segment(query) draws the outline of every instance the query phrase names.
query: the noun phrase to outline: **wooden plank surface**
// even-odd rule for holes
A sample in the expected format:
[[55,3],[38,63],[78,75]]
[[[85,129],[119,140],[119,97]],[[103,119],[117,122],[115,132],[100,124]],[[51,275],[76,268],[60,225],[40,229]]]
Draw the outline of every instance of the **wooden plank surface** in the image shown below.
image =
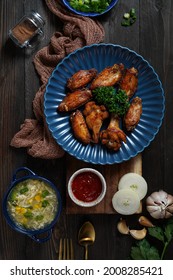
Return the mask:
[[[82,207],[75,204],[71,199],[68,194],[68,192],[66,192],[66,213],[69,214],[115,214],[115,211],[112,206],[112,198],[114,194],[117,190],[118,183],[120,178],[125,174],[129,172],[134,172],[138,174],[142,175],[142,158],[141,154],[140,154],[128,161],[124,162],[120,164],[107,165],[103,167],[93,166],[90,167],[96,169],[102,173],[106,181],[107,187],[106,195],[105,196],[103,200],[97,205],[93,207]],[[69,156],[67,156],[67,174],[66,189],[67,191],[67,187],[68,181],[70,177],[75,171],[84,167],[88,167],[88,164],[82,162],[76,159]]]
[[[13,172],[20,166],[26,166],[30,168],[36,173],[51,180],[60,190],[63,201],[63,210],[60,218],[54,228],[51,240],[42,244],[37,244],[28,237],[13,230],[8,226],[3,216],[2,207],[0,209],[0,260],[37,260],[57,260],[59,237],[70,236],[73,240],[76,260],[83,258],[83,250],[77,241],[77,234],[81,225],[87,219],[93,223],[96,233],[96,240],[89,250],[89,260],[125,260],[129,259],[131,247],[136,241],[129,236],[120,235],[116,226],[120,215],[108,214],[66,214],[66,174],[70,175],[73,170],[87,165],[77,160],[75,168],[73,166],[73,158],[67,155],[63,159],[51,160],[45,160],[29,157],[25,149],[12,149],[9,144],[13,136],[19,129],[25,118],[33,118],[32,103],[33,99],[39,87],[39,78],[36,73],[33,64],[33,58],[37,51],[48,44],[52,35],[56,31],[63,32],[63,24],[46,6],[45,1],[35,0],[26,1],[20,0],[0,0],[0,65],[0,123],[1,127],[0,142],[0,197],[1,201],[11,181]],[[173,34],[172,30],[173,22],[173,0],[155,0],[119,0],[116,6],[105,15],[97,18],[103,25],[105,32],[105,43],[118,44],[130,48],[144,57],[154,68],[163,84],[166,100],[166,109],[163,124],[154,140],[142,153],[142,173],[148,184],[148,194],[161,188],[172,194],[173,138],[172,128],[173,118],[172,106],[173,102],[172,86],[173,66]],[[8,30],[14,26],[21,17],[33,9],[39,12],[46,21],[44,29],[46,38],[29,54],[25,50],[17,49],[8,39]],[[88,165],[86,166],[96,168],[106,176],[107,184],[112,185],[116,180],[116,174],[119,170],[119,165],[103,166]],[[135,24],[128,28],[121,27],[121,21],[124,13],[129,11],[133,6],[136,10],[137,18]],[[173,260],[173,242],[165,254],[165,259]],[[124,165],[121,170],[122,174],[126,171]],[[67,162],[70,157],[71,163]]]

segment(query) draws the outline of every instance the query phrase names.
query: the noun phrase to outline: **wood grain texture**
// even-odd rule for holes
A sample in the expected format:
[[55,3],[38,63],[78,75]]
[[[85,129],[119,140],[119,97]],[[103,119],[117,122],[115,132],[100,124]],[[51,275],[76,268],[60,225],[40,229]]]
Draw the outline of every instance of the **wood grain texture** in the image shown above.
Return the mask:
[[[25,118],[33,118],[32,102],[40,84],[39,78],[36,73],[33,64],[33,57],[37,51],[48,44],[52,35],[56,31],[62,31],[63,23],[49,11],[44,0],[32,0],[28,1],[18,0],[0,0],[0,114],[0,199],[2,204],[3,196],[11,182],[14,171],[21,166],[26,166],[30,168],[36,173],[49,179],[60,189],[63,202],[63,210],[60,218],[54,228],[51,240],[43,244],[37,244],[28,237],[15,231],[8,226],[3,216],[2,207],[0,209],[0,260],[57,259],[59,238],[67,236],[72,237],[74,244],[75,256],[76,260],[83,259],[84,251],[77,241],[77,236],[80,226],[87,220],[92,222],[96,231],[96,241],[89,249],[89,259],[124,260],[129,259],[131,247],[136,241],[129,236],[123,236],[118,233],[116,225],[121,215],[114,214],[90,213],[66,214],[66,206],[69,212],[69,204],[66,205],[66,190],[67,179],[73,170],[84,166],[93,167],[92,165],[77,161],[68,155],[61,159],[50,161],[35,159],[27,155],[26,150],[11,148],[9,144],[13,136],[19,129]],[[129,48],[139,53],[152,65],[159,76],[164,88],[166,108],[163,124],[154,140],[142,153],[142,166],[137,164],[134,171],[141,172],[148,184],[148,194],[161,188],[173,195],[172,182],[173,150],[173,135],[172,131],[173,115],[172,105],[173,101],[172,87],[173,65],[173,34],[172,30],[173,22],[173,0],[143,0],[139,1],[133,0],[119,0],[116,6],[108,13],[97,19],[103,24],[105,31],[105,43],[118,44]],[[19,19],[32,9],[37,11],[46,19],[45,30],[45,38],[38,47],[30,52],[16,48],[8,38],[8,30],[15,25]],[[122,165],[102,166],[95,166],[106,178],[108,186],[116,186],[117,182],[116,172],[120,175],[126,172],[126,163]],[[135,24],[128,28],[121,27],[122,15],[133,7],[136,9],[137,17]],[[165,259],[173,259],[173,243],[166,253]],[[128,221],[133,225],[137,220],[137,214]],[[72,165],[75,160],[75,166]]]

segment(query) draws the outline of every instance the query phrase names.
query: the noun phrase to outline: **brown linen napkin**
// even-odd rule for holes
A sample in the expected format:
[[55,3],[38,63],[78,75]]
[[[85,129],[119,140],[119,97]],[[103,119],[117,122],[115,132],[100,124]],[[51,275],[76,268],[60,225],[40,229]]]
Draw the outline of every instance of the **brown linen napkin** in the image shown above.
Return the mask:
[[10,145],[17,148],[26,147],[29,155],[40,158],[49,159],[59,158],[64,155],[64,151],[56,142],[53,138],[47,126],[44,114],[44,107],[43,107],[45,87],[52,72],[58,63],[60,61],[67,55],[73,51],[86,45],[102,42],[104,38],[104,30],[101,24],[97,20],[72,14],[65,9],[60,0],[45,0],[48,7],[64,24],[63,28],[63,32],[57,32],[51,37],[50,44],[37,52],[34,58],[34,65],[40,77],[42,84],[35,96],[33,103],[33,109],[36,119],[26,119],[20,128],[20,131],[15,134],[11,141]]

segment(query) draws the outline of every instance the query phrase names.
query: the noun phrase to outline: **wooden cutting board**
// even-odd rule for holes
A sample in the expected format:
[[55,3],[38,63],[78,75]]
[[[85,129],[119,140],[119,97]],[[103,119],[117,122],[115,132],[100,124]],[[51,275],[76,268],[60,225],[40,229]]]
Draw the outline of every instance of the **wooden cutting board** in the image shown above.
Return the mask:
[[88,164],[68,155],[67,156],[67,161],[66,165],[67,169],[66,186],[70,177],[75,171],[81,168],[88,167],[96,169],[104,175],[107,185],[107,189],[106,194],[103,200],[97,205],[93,207],[81,207],[75,204],[70,198],[67,191],[66,194],[66,213],[69,214],[111,214],[116,213],[112,206],[112,198],[114,194],[117,190],[118,183],[120,178],[125,174],[129,172],[134,172],[142,175],[142,155],[138,154],[137,156],[127,161],[120,164],[106,165],[96,165]]

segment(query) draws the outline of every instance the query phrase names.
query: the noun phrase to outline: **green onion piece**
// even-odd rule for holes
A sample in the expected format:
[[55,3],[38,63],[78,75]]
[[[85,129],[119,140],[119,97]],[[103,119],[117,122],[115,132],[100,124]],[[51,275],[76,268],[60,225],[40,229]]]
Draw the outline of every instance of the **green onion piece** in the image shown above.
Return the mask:
[[28,191],[28,187],[24,187],[20,190],[20,194],[23,194],[27,192]]
[[123,20],[121,23],[122,26],[130,26],[131,24],[130,17],[129,19]]
[[130,25],[132,25],[135,21],[135,19],[131,18],[130,19]]
[[17,197],[17,192],[18,191],[14,190],[10,193],[9,201],[10,199],[10,202],[12,202],[16,201]]
[[42,208],[43,206],[44,208],[48,206],[46,205],[49,205],[49,201],[45,200],[43,200],[42,204]]
[[130,16],[132,17],[136,15],[136,12],[134,8],[133,7],[130,11]]
[[32,218],[33,216],[34,215],[30,212],[28,210],[25,214],[24,212],[24,217],[28,218]]
[[124,13],[123,17],[125,18],[123,19],[129,19],[130,18],[130,14],[128,13]]
[[49,191],[47,190],[45,190],[43,191],[41,196],[44,198],[48,195],[49,195]]
[[125,27],[130,26],[136,21],[137,15],[136,17],[136,12],[134,8],[131,8],[129,13],[124,13],[123,17],[124,21],[123,19],[121,23],[122,26],[127,26]]
[[37,221],[39,221],[43,220],[44,216],[43,215],[39,215],[35,217],[36,222]]

